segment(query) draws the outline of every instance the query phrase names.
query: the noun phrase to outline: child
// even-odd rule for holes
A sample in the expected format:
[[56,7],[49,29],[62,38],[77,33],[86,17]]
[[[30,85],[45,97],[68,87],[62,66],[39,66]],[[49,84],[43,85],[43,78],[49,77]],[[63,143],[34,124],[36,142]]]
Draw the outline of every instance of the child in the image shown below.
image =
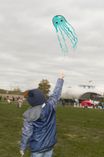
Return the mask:
[[24,125],[22,129],[22,136],[20,148],[20,152],[21,156],[23,156],[26,149],[27,145],[30,147],[31,155],[31,157],[52,157],[53,149],[53,148],[56,143],[56,111],[55,113],[57,103],[60,98],[63,84],[64,80],[63,81],[64,76],[62,72],[60,76],[60,77],[57,81],[55,88],[52,95],[51,95],[47,101],[46,100],[42,92],[38,89],[29,90],[27,94],[27,99],[28,103],[32,106],[31,109],[27,110],[24,114]]

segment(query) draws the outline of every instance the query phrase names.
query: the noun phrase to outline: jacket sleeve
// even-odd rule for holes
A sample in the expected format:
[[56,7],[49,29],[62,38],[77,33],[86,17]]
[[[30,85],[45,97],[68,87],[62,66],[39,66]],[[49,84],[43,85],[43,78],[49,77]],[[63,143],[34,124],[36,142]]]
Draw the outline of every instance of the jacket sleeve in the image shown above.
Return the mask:
[[60,98],[61,94],[64,81],[63,79],[58,79],[56,83],[56,85],[53,91],[53,93],[49,98],[47,102],[48,103],[51,105],[53,105],[54,108],[56,108],[57,103]]
[[33,129],[32,122],[26,120],[28,119],[24,119],[24,122],[22,130],[22,136],[20,145],[20,149],[24,151],[25,151],[26,147],[27,147],[28,141],[31,136],[33,132]]

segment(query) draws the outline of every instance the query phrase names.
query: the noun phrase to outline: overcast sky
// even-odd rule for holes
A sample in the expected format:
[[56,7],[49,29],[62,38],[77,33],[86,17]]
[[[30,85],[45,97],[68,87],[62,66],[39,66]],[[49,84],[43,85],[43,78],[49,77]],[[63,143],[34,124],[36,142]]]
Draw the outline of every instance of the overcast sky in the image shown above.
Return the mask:
[[[59,69],[64,69],[65,75],[65,87],[69,87],[74,85],[85,84],[92,80],[93,84],[97,86],[102,86],[104,89],[104,38],[103,40],[104,32],[104,0],[98,0],[100,1],[92,0],[41,0],[0,0],[0,88],[11,89],[15,87],[19,87],[23,90],[37,87],[38,83],[43,79],[48,79],[53,86],[58,76]],[[63,56],[58,42],[55,30],[52,23],[52,18],[57,15],[63,15],[71,24],[74,28],[78,37],[78,44],[76,49],[74,51],[69,45],[69,50],[68,55]],[[69,40],[69,44],[71,44]]]

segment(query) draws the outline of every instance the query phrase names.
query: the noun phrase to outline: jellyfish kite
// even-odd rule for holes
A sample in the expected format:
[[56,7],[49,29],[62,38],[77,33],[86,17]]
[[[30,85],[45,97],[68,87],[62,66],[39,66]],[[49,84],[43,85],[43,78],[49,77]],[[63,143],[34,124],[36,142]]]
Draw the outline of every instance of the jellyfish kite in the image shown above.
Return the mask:
[[64,16],[60,15],[55,15],[57,16],[54,16],[52,20],[54,27],[55,27],[58,39],[61,49],[64,54],[68,53],[68,48],[67,46],[65,37],[66,37],[67,35],[68,39],[70,39],[73,49],[74,48],[76,47],[78,40],[78,39],[73,27],[68,23]]

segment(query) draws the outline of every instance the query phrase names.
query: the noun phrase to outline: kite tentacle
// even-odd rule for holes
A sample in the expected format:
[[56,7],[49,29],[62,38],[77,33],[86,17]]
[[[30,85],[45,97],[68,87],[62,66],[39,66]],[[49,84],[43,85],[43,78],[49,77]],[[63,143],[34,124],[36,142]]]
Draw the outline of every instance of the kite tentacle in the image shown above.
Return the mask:
[[64,51],[64,50],[61,40],[59,32],[55,33],[57,34],[57,36],[61,49],[63,53]]
[[69,32],[70,36],[74,39],[72,40],[75,40],[76,36],[74,32],[75,31],[71,29],[73,28],[70,29],[64,22],[63,27]]
[[77,37],[73,30],[70,30],[68,26],[64,25],[64,27],[63,27],[67,36],[69,37],[73,45],[73,47],[75,47],[77,43],[78,39],[77,41]]
[[58,33],[57,32],[57,36],[61,49],[63,49],[61,41]]
[[67,28],[70,28],[70,31],[74,33],[73,34],[76,36],[75,30],[71,25],[71,24],[66,21],[66,23],[64,23]]
[[72,36],[72,34],[69,34],[71,33],[62,26],[61,27],[61,28],[70,40],[72,43],[74,48],[76,44],[76,43]]
[[67,22],[65,23],[64,24],[65,28],[70,32],[71,32],[71,33],[75,40],[76,39],[78,42],[77,36],[75,32],[73,27]]
[[60,33],[57,33],[57,37],[62,51],[65,56],[66,52],[68,52],[68,48],[67,50],[63,45],[62,40],[61,42],[61,38],[59,34]]
[[61,34],[62,40],[63,40],[64,52],[66,52],[67,54],[68,50],[64,36],[64,35],[62,31],[61,26],[59,26],[59,30]]

